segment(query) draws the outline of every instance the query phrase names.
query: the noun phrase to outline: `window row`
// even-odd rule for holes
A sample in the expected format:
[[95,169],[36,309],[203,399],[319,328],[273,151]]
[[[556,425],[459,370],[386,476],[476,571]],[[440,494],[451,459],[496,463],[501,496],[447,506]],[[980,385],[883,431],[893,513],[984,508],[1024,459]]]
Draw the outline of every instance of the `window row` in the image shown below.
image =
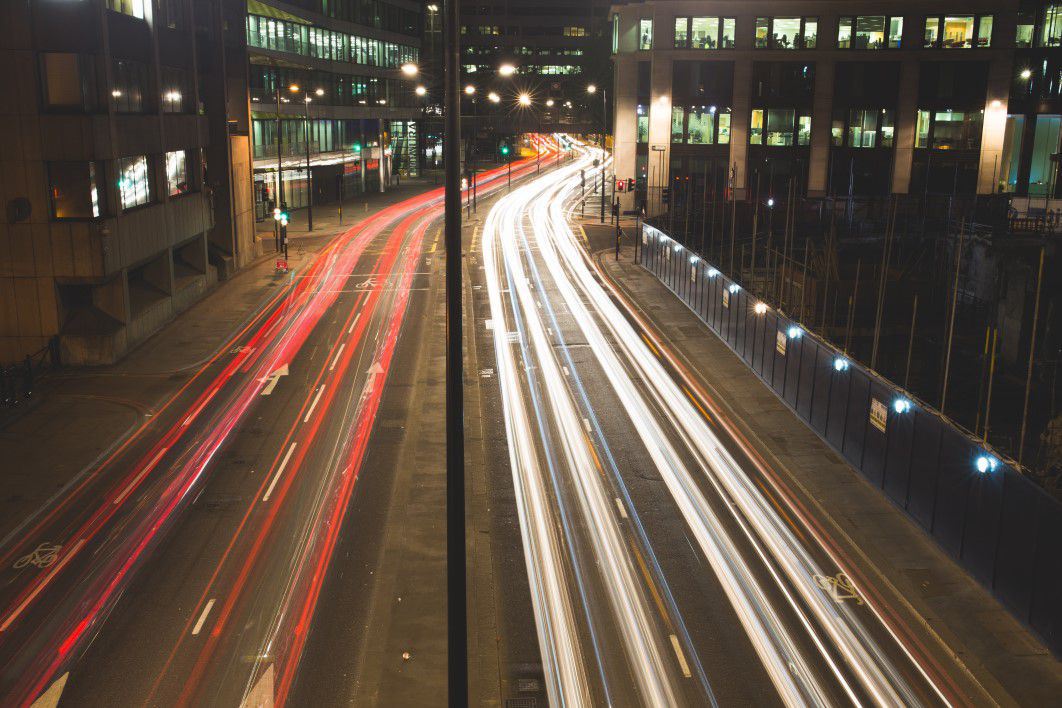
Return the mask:
[[404,8],[383,0],[287,0],[286,4],[298,7],[330,17],[371,27],[413,36],[420,36],[422,24],[422,16],[419,11]]
[[[950,15],[926,16],[923,48],[982,48],[991,46],[995,16],[989,15]],[[903,16],[841,16],[838,22],[837,49],[896,49],[902,46]],[[754,26],[754,47],[760,49],[817,49],[818,17],[757,17]],[[733,48],[735,44],[735,18],[678,16],[674,20],[673,47],[680,49],[700,49]],[[1062,46],[1062,6],[1048,6],[1043,15],[1041,45],[1046,46]],[[638,50],[651,50],[653,46],[653,18],[640,18],[638,28]],[[1018,46],[1031,46],[1033,25],[1018,25]],[[613,52],[618,51],[618,15],[613,17]]]
[[304,55],[322,59],[389,68],[398,68],[404,64],[418,62],[419,50],[413,46],[384,41],[256,15],[247,15],[247,41],[250,46]]
[[674,47],[684,49],[700,49],[733,48],[735,43],[735,17],[707,17],[676,17],[674,31]]
[[[52,219],[85,219],[98,218],[105,213],[103,162],[52,162],[47,165]],[[118,205],[122,212],[150,204],[157,200],[154,171],[155,156],[136,155],[116,159],[115,164]],[[193,191],[189,150],[177,150],[160,155],[165,177],[165,195],[172,197]]]
[[811,126],[811,115],[799,115],[796,109],[772,109],[753,109],[751,113],[749,143],[753,145],[780,146],[810,146]]
[[[159,105],[163,113],[188,113],[194,110],[194,86],[191,71],[165,65],[159,68],[160,89],[157,95],[154,90],[153,67],[144,63],[115,58],[112,62],[112,79],[110,98],[115,111],[121,113],[150,113]],[[96,59],[93,55],[51,52],[40,54],[40,69],[43,106],[54,110],[94,112],[100,108],[97,78]]]
[[836,146],[845,146],[855,148],[873,148],[877,147],[890,148],[894,146],[895,134],[894,112],[890,109],[852,109],[846,112],[835,113],[831,127],[831,145]]
[[[308,72],[304,70],[272,67],[260,65],[250,65],[249,84],[252,102],[272,104],[277,100],[275,92],[279,87],[283,101],[301,101],[303,94],[290,94],[287,87],[295,84],[310,92],[314,105],[360,106],[365,105],[382,105],[413,106],[417,104],[407,82],[403,82],[397,79],[336,74],[329,72]],[[318,87],[325,92],[320,96],[314,95]]]
[[943,110],[935,111],[920,109],[917,114],[915,144],[915,148],[928,148],[940,150],[979,150],[983,121],[983,111],[964,111]]

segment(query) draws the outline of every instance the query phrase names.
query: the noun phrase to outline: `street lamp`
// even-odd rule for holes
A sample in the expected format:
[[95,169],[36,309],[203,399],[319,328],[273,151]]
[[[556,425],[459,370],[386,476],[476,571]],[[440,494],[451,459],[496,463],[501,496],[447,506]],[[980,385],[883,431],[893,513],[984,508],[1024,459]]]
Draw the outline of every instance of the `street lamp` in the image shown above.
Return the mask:
[[418,85],[415,89],[415,94],[418,96],[424,96],[426,93],[426,88],[422,85]]
[[518,103],[522,106],[526,107],[531,105],[531,99],[529,94],[525,93],[521,93],[518,97]]
[[505,63],[498,67],[498,74],[503,77],[510,77],[516,72],[516,68],[513,64],[509,63]]
[[500,96],[495,92],[490,92],[488,95],[488,99],[493,103],[500,103]]
[[589,84],[587,87],[587,93],[592,94],[596,93],[597,87],[593,84]]
[[1025,80],[1029,80],[1032,75],[1032,71],[1028,68],[1024,68],[1020,73],[1021,79]]
[[470,84],[465,86],[464,91],[465,94],[470,96],[476,93],[476,89],[475,85]]
[[[311,166],[310,143],[310,105],[313,100],[308,91],[304,92],[305,120],[306,166],[307,180],[307,223],[308,231],[312,232],[313,226],[312,206],[313,202],[313,182]],[[296,94],[301,88],[296,84],[291,84],[288,90]],[[316,88],[313,94],[320,97],[326,93],[323,88]],[[278,144],[278,155],[279,153],[279,142]]]
[[419,72],[419,68],[415,64],[407,62],[401,66],[402,73],[408,77],[416,76]]

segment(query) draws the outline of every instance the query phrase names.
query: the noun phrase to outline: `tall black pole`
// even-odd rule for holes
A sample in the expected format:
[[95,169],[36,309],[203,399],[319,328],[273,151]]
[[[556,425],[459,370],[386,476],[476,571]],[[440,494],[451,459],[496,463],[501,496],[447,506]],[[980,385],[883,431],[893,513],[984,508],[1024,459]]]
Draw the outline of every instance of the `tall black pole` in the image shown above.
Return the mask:
[[313,192],[312,177],[310,155],[310,102],[311,100],[307,92],[305,96],[304,104],[306,112],[306,129],[305,133],[306,141],[306,160],[308,199],[307,207],[308,209],[307,219],[308,231],[312,232],[313,228],[312,205],[313,207]]
[[446,496],[447,532],[448,703],[451,708],[462,708],[468,704],[465,517],[463,414],[462,279],[461,269],[462,233],[460,174],[461,134],[460,125],[459,0],[445,0],[444,40],[445,114],[444,146],[445,180],[446,318],[446,427],[447,491]]

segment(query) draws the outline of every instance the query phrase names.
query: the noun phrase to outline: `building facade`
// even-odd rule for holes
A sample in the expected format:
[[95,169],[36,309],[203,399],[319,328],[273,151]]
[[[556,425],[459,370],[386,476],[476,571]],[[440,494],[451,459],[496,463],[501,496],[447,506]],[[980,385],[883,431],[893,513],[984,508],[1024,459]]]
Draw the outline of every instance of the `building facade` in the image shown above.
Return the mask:
[[[0,197],[7,217],[0,221],[0,362],[12,363],[58,339],[65,361],[93,363],[112,362],[204,294],[218,277],[209,255],[215,237],[211,183],[204,160],[211,133],[201,97],[201,60],[196,29],[207,28],[214,18],[196,14],[196,4],[188,0],[13,0],[0,4],[0,63],[6,70],[10,95],[0,108],[5,138],[0,147]],[[230,255],[237,250],[231,230],[217,241]]]
[[666,210],[667,186],[677,179],[708,185],[744,200],[750,194],[776,194],[790,183],[808,197],[902,194],[987,194],[1003,192],[1049,198],[1056,195],[1060,111],[1062,5],[1004,0],[969,0],[960,10],[940,2],[798,0],[729,2],[653,0],[614,4],[610,14],[616,91],[615,160],[617,177],[636,177],[637,193],[622,195],[624,209],[644,201],[650,214]]
[[309,202],[307,164],[312,172],[313,204],[324,203],[365,191],[383,191],[396,175],[416,175],[420,167],[418,129],[426,98],[415,90],[423,82],[419,70],[423,24],[422,5],[408,0],[293,0],[287,3],[247,0],[246,27],[256,216],[260,220],[268,218],[276,200],[278,170],[281,175],[282,203],[292,210],[304,207]]

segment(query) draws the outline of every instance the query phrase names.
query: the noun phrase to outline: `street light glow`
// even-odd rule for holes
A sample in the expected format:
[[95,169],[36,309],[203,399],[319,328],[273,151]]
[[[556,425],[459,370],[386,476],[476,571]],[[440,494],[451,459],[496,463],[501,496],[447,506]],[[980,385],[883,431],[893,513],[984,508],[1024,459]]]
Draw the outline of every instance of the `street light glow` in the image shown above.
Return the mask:
[[754,310],[756,313],[761,315],[767,313],[767,307],[766,303],[762,302],[757,302],[755,306],[754,305]]
[[415,89],[415,94],[419,96],[422,96],[426,94],[426,89],[423,85],[418,85]]
[[518,98],[518,101],[521,106],[529,106],[531,103],[531,99],[528,93],[521,93]]
[[1027,80],[1031,78],[1033,72],[1029,68],[1025,68],[1020,72],[1020,76],[1023,80]]
[[321,88],[317,88],[315,91],[315,95],[319,97],[324,95],[325,91]]
[[291,93],[297,93],[300,89],[299,85],[294,83],[288,86],[288,88]]
[[499,66],[498,70],[498,74],[503,77],[511,77],[516,71],[516,67],[510,63],[506,63]]
[[490,92],[488,95],[488,99],[492,102],[497,104],[500,100],[500,96],[498,94],[494,92]]
[[595,84],[589,84],[587,87],[587,93],[592,94],[596,93],[597,88]]
[[551,107],[555,104],[553,99],[547,99],[548,100],[544,103],[547,107]]
[[407,76],[411,77],[417,75],[419,71],[418,67],[415,64],[407,62],[401,66],[401,71]]
[[473,95],[476,91],[476,87],[471,84],[465,86],[464,91],[466,95]]

